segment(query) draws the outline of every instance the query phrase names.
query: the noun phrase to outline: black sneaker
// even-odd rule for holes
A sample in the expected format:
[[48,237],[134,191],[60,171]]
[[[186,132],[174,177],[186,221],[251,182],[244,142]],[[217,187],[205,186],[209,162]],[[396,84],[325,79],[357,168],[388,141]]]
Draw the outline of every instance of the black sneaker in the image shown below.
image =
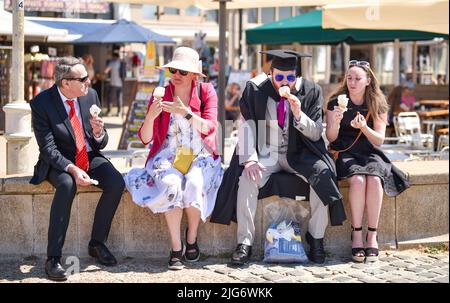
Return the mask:
[[231,260],[231,264],[239,266],[246,264],[249,260],[251,255],[252,246],[244,244],[238,244],[238,245],[232,256]]

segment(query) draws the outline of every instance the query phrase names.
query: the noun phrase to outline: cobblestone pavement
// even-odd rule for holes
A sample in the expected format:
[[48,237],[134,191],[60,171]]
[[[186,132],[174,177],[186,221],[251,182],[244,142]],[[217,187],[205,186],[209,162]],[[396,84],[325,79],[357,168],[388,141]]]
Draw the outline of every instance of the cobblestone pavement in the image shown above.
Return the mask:
[[[199,282],[210,283],[245,282],[256,283],[264,282],[289,283],[422,283],[449,283],[449,257],[448,252],[429,254],[414,250],[408,251],[381,252],[378,263],[353,263],[349,257],[332,256],[328,258],[326,264],[318,265],[312,263],[298,264],[266,264],[260,261],[255,261],[243,268],[236,268],[228,265],[228,259],[206,258],[179,271],[167,271],[167,259],[119,258],[119,265],[111,268],[98,265],[90,258],[80,260],[80,272],[70,276],[67,282],[121,282],[166,283],[170,282],[185,283],[194,283]],[[0,259],[0,282],[50,282],[45,278],[43,258],[30,257],[23,259]]]

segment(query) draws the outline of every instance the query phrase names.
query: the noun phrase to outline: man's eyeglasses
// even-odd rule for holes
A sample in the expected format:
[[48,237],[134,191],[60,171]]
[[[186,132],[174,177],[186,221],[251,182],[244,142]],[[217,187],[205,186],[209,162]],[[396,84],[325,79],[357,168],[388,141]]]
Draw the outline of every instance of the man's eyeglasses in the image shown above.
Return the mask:
[[73,80],[78,81],[83,83],[87,81],[89,78],[88,74],[87,76],[80,78],[64,78],[64,79],[69,81]]
[[366,61],[351,60],[350,62],[349,60],[349,65],[350,67],[353,66],[370,67],[370,63]]
[[275,74],[277,75],[274,75],[275,80],[278,82],[284,81],[285,76],[288,82],[293,82],[297,79],[296,78],[295,74],[291,74],[286,76],[284,75],[280,74]]
[[187,74],[190,72],[186,71],[173,68],[169,68],[169,72],[172,74],[176,74],[178,72],[183,76],[189,75]]

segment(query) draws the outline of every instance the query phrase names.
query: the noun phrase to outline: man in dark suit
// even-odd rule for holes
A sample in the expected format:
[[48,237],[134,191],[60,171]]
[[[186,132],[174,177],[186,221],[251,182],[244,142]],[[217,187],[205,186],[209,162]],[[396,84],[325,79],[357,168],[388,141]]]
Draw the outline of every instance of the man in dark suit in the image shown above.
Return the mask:
[[54,74],[56,84],[49,89],[42,92],[31,101],[32,123],[36,139],[40,150],[39,159],[34,169],[34,176],[29,183],[37,185],[47,179],[56,189],[51,208],[48,235],[47,260],[45,269],[49,279],[59,281],[68,279],[60,260],[70,217],[72,203],[77,191],[77,185],[82,186],[97,185],[103,191],[96,209],[91,237],[88,247],[88,253],[103,265],[116,265],[117,261],[105,245],[114,215],[119,204],[124,187],[124,182],[122,176],[100,152],[107,144],[108,136],[101,118],[96,114],[91,115],[90,108],[94,105],[100,106],[99,100],[95,91],[89,88],[90,81],[86,70],[81,60],[71,57],[61,58],[56,66]]

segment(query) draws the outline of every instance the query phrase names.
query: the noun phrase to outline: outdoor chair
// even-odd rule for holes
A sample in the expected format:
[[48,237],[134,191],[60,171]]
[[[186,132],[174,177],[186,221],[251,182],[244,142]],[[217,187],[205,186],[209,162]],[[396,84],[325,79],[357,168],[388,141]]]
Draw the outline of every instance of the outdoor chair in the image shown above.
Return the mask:
[[398,139],[398,143],[405,143],[414,147],[428,149],[432,150],[434,145],[434,134],[423,134],[421,130],[421,126],[420,119],[419,115],[415,112],[401,112],[394,120],[395,131]]

